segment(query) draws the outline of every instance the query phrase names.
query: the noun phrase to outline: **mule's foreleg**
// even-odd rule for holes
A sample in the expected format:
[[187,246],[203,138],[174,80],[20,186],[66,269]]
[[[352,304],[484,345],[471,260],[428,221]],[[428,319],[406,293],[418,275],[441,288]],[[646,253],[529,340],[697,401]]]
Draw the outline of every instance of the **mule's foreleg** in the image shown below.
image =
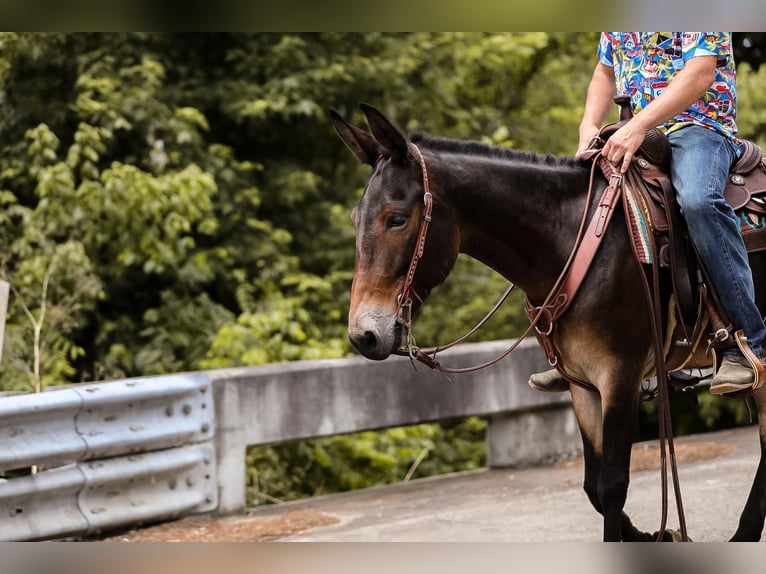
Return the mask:
[[637,397],[627,396],[617,400],[612,396],[602,399],[603,419],[603,443],[601,457],[601,465],[598,481],[598,492],[603,511],[604,521],[604,541],[619,541],[623,539],[623,510],[627,497],[631,449],[637,414]]
[[585,492],[594,508],[602,515],[603,511],[598,491],[598,477],[600,473],[602,441],[602,421],[600,395],[595,392],[572,385],[571,390],[574,411],[576,416],[583,444],[584,472],[584,480],[583,487]]
[[[605,409],[597,393],[573,387],[572,392],[573,404],[582,436],[585,467],[583,488],[593,506],[604,518],[604,540],[645,541],[654,540],[654,535],[638,530],[623,511],[629,482],[629,466],[633,427],[632,421],[636,420],[637,400],[632,402],[635,406],[630,413],[620,409]],[[604,436],[607,437],[607,455],[610,461],[609,465],[604,465]],[[605,423],[607,416],[612,418],[612,428]]]

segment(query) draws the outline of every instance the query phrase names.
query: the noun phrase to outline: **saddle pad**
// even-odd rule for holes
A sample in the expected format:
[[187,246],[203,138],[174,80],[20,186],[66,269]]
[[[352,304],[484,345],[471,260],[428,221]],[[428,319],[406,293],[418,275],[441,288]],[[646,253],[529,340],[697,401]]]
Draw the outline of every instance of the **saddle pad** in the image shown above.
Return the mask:
[[766,215],[751,211],[743,210],[736,211],[739,227],[748,253],[766,250]]
[[741,235],[743,234],[757,230],[766,229],[766,215],[743,209],[740,209],[735,212],[738,218],[738,223]]
[[[650,264],[654,262],[650,248],[649,234],[656,231],[653,224],[651,212],[645,205],[646,198],[639,192],[634,191],[626,179],[624,185],[625,203],[627,210],[627,216],[631,239],[636,253],[642,263]],[[744,237],[748,252],[758,251],[766,249],[766,215],[751,211],[743,207],[735,211],[740,232]]]
[[636,193],[628,182],[624,179],[623,188],[629,229],[635,252],[641,262],[649,264],[653,263],[653,259],[650,247],[649,236],[652,228],[651,215],[644,203],[644,198],[640,193]]

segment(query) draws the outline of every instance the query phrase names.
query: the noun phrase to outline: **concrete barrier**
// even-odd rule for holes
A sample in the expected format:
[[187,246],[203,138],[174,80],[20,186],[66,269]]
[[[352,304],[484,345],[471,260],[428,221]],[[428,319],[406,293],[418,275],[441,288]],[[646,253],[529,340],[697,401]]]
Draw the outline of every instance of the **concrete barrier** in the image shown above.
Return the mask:
[[[380,363],[360,358],[295,362],[287,364],[209,371],[214,391],[217,427],[216,434],[219,476],[219,512],[224,514],[242,511],[245,506],[245,450],[251,446],[431,422],[457,417],[485,416],[489,419],[488,446],[489,464],[494,467],[535,464],[556,455],[579,451],[581,444],[568,393],[553,394],[534,391],[527,386],[528,374],[549,368],[547,361],[534,340],[523,342],[511,356],[494,366],[472,373],[452,376],[451,382],[443,375],[420,366],[415,370],[407,358],[393,357]],[[439,357],[444,365],[460,367],[482,363],[498,355],[510,345],[511,340],[460,345]]]
[[[246,504],[246,451],[247,447],[439,421],[458,417],[481,416],[489,419],[488,456],[490,467],[532,465],[553,456],[581,450],[569,393],[553,394],[535,392],[526,385],[529,374],[549,367],[536,341],[524,341],[508,359],[481,371],[448,377],[398,357],[377,363],[360,358],[310,361],[72,385],[39,394],[11,395],[0,400],[0,473],[0,540],[25,540],[90,535],[108,529],[196,513],[230,514],[244,511]],[[460,345],[438,357],[445,366],[462,367],[484,363],[502,353],[512,341]],[[20,470],[38,464],[43,471],[33,475],[19,475]]]

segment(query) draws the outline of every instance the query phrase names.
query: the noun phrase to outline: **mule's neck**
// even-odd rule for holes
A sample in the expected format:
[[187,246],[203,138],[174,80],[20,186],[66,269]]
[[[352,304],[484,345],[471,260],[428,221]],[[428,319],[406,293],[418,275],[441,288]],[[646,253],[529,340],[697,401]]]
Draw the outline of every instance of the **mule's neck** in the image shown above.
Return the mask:
[[589,175],[588,170],[574,162],[563,162],[531,155],[505,158],[439,153],[430,157],[429,168],[433,182],[438,182],[438,193],[443,195],[443,202],[452,209],[460,234],[460,251],[484,263],[516,284],[534,300],[545,296],[561,272],[574,242],[584,209]]

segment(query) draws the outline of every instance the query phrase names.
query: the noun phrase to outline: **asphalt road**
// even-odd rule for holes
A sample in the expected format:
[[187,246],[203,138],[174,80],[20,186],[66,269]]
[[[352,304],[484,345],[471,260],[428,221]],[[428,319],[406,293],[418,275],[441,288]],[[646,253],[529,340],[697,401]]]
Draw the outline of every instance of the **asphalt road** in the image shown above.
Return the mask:
[[[477,471],[417,480],[405,483],[322,497],[252,510],[252,517],[274,516],[299,509],[306,509],[333,517],[338,522],[287,537],[282,541],[347,542],[447,542],[573,542],[601,540],[601,518],[592,508],[582,488],[582,463],[576,460],[544,467]],[[757,425],[740,429],[676,438],[676,451],[680,460],[679,473],[688,534],[695,541],[725,541],[733,534],[749,491],[758,461],[759,449]],[[637,527],[654,532],[660,525],[662,491],[656,442],[638,444],[634,448],[634,462],[644,465],[632,472],[626,510]],[[668,495],[670,506],[668,528],[678,528],[678,522],[671,484]]]

